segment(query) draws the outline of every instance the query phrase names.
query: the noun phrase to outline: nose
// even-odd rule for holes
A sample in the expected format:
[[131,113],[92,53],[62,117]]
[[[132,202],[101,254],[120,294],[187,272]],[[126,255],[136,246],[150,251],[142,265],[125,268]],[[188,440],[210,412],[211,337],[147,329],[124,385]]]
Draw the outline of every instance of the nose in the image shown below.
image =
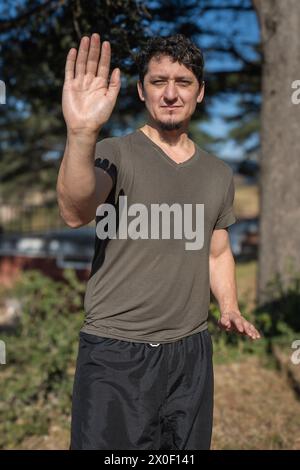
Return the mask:
[[168,82],[164,90],[164,98],[168,101],[173,101],[177,99],[177,90],[174,82]]

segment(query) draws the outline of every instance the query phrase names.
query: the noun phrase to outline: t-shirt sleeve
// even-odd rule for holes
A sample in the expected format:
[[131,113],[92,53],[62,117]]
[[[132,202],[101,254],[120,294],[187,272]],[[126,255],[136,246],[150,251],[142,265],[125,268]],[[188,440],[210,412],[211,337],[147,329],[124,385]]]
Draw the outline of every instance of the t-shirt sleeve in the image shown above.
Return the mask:
[[102,169],[106,172],[111,176],[113,183],[113,187],[116,183],[117,177],[119,169],[120,157],[118,148],[114,138],[105,138],[100,141],[96,143],[94,159],[94,166]]
[[233,206],[235,191],[233,173],[231,173],[230,181],[224,197],[224,202],[221,209],[214,227],[214,229],[218,229],[225,228],[235,223],[237,219],[234,213]]

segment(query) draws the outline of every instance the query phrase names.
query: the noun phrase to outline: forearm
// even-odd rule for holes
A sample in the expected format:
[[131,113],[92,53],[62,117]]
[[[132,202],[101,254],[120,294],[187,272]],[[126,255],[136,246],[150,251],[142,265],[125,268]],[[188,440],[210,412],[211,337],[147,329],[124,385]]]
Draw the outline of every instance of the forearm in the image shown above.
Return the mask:
[[85,135],[76,135],[68,133],[65,150],[59,171],[57,182],[57,197],[61,215],[68,224],[75,226],[91,212],[91,203],[96,196],[96,180],[94,164],[94,155],[97,138],[97,134]]
[[218,303],[221,314],[230,311],[235,311],[239,312],[235,269],[235,262],[230,248],[225,251],[216,257],[210,256],[209,260],[210,278],[210,287],[212,292]]

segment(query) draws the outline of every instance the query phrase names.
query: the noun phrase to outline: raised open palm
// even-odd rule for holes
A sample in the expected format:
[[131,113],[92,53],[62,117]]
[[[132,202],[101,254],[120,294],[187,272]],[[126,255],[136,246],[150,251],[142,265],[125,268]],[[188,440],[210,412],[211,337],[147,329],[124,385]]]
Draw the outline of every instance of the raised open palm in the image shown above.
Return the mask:
[[68,131],[79,132],[93,132],[97,133],[101,127],[108,121],[115,105],[121,84],[119,68],[115,68],[112,73],[109,82],[109,75],[111,55],[111,49],[109,41],[104,41],[100,48],[100,36],[94,33],[91,38],[85,36],[81,40],[78,54],[75,48],[71,48],[67,56],[65,71],[65,78],[62,97],[62,108]]

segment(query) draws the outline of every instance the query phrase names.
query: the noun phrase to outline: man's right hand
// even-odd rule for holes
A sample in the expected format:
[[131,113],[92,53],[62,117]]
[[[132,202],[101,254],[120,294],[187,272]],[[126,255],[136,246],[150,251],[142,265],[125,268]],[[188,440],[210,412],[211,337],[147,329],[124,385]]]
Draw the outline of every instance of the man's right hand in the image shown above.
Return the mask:
[[100,129],[109,119],[115,105],[121,84],[120,73],[120,68],[115,68],[112,73],[108,84],[108,80],[110,67],[111,51],[110,43],[104,40],[100,55],[100,36],[94,33],[91,38],[85,36],[81,40],[79,50],[77,55],[77,49],[71,48],[67,56],[65,71],[65,78],[62,97],[62,108],[67,127],[68,133],[75,133],[91,135],[97,135]]

